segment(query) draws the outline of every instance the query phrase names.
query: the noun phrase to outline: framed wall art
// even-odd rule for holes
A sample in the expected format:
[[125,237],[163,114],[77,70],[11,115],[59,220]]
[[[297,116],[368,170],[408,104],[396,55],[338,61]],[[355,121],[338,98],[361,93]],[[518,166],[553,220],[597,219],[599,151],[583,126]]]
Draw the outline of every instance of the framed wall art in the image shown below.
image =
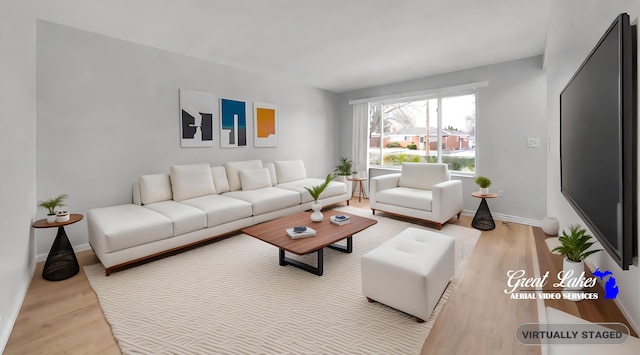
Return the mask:
[[247,146],[247,126],[246,103],[243,101],[232,100],[222,98],[220,101],[221,120],[220,118],[220,140],[222,148],[226,148],[243,147]]
[[277,147],[279,138],[278,133],[277,105],[273,104],[258,102],[254,102],[254,147]]
[[215,110],[215,99],[212,93],[204,91],[185,89],[179,89],[180,123],[180,127],[181,147],[209,147],[213,146],[213,114]]

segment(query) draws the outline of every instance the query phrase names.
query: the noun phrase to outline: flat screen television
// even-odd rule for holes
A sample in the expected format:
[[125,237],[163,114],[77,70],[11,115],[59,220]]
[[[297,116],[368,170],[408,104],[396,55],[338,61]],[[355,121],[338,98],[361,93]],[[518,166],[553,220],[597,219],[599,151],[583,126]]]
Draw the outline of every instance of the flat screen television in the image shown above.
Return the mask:
[[635,26],[631,27],[629,16],[624,12],[616,18],[560,94],[560,136],[561,192],[612,258],[626,271],[633,262],[633,257],[637,256],[636,209],[636,170],[637,162],[636,151],[637,83],[635,71],[636,51]]

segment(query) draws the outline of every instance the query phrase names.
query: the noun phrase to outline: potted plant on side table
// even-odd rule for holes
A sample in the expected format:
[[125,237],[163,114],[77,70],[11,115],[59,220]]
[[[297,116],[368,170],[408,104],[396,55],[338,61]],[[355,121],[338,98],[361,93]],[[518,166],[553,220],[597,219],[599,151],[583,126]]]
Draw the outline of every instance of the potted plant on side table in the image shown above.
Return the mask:
[[[52,223],[56,222],[57,214],[55,210],[57,207],[61,207],[65,206],[64,201],[68,196],[67,194],[64,194],[48,200],[43,200],[38,202],[37,207],[45,209],[48,211],[47,216],[47,222]],[[68,220],[68,212],[64,211],[65,212]]]
[[313,211],[314,211],[311,216],[311,220],[315,222],[321,222],[323,218],[322,212],[321,214],[322,204],[318,200],[321,194],[326,188],[333,179],[334,179],[335,175],[327,174],[324,182],[320,185],[313,186],[310,188],[305,186],[305,188],[310,194],[314,201],[311,206]]
[[563,230],[562,235],[558,239],[562,245],[553,249],[552,252],[558,252],[566,257],[563,260],[563,277],[566,286],[564,289],[565,291],[574,292],[580,291],[583,287],[575,285],[575,280],[581,278],[584,271],[584,259],[593,254],[603,249],[595,249],[589,250],[594,243],[590,241],[591,235],[586,234],[586,230],[579,225],[570,225],[568,234],[566,230]]
[[492,183],[490,179],[486,177],[482,176],[478,176],[475,181],[475,183],[480,187],[479,192],[481,195],[485,195],[489,194],[489,187]]
[[340,157],[340,164],[336,165],[334,170],[335,176],[336,181],[342,182],[346,184],[347,192],[347,196],[352,196],[352,187],[348,180],[347,182],[347,177],[357,173],[357,172],[353,170],[353,162],[345,157]]

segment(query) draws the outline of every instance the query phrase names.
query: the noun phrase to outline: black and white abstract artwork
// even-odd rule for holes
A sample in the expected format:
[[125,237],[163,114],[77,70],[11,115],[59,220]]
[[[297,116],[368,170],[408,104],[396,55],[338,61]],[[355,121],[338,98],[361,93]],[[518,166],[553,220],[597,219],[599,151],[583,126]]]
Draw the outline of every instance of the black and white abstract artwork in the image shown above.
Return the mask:
[[215,112],[216,99],[212,93],[198,90],[180,89],[179,91],[181,147],[209,147],[213,146],[213,112]]

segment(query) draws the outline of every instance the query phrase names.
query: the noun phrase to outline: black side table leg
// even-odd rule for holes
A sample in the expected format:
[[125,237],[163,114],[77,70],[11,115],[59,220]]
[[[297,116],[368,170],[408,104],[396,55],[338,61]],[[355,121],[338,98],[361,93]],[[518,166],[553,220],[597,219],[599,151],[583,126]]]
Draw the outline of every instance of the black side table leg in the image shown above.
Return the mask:
[[472,224],[473,227],[480,230],[487,231],[495,229],[495,224],[491,214],[487,203],[485,198],[482,198],[480,205],[473,219]]
[[79,271],[79,265],[76,256],[65,232],[63,226],[60,226],[53,244],[51,248],[44,266],[42,275],[44,279],[52,281],[58,281],[66,279],[76,275]]

